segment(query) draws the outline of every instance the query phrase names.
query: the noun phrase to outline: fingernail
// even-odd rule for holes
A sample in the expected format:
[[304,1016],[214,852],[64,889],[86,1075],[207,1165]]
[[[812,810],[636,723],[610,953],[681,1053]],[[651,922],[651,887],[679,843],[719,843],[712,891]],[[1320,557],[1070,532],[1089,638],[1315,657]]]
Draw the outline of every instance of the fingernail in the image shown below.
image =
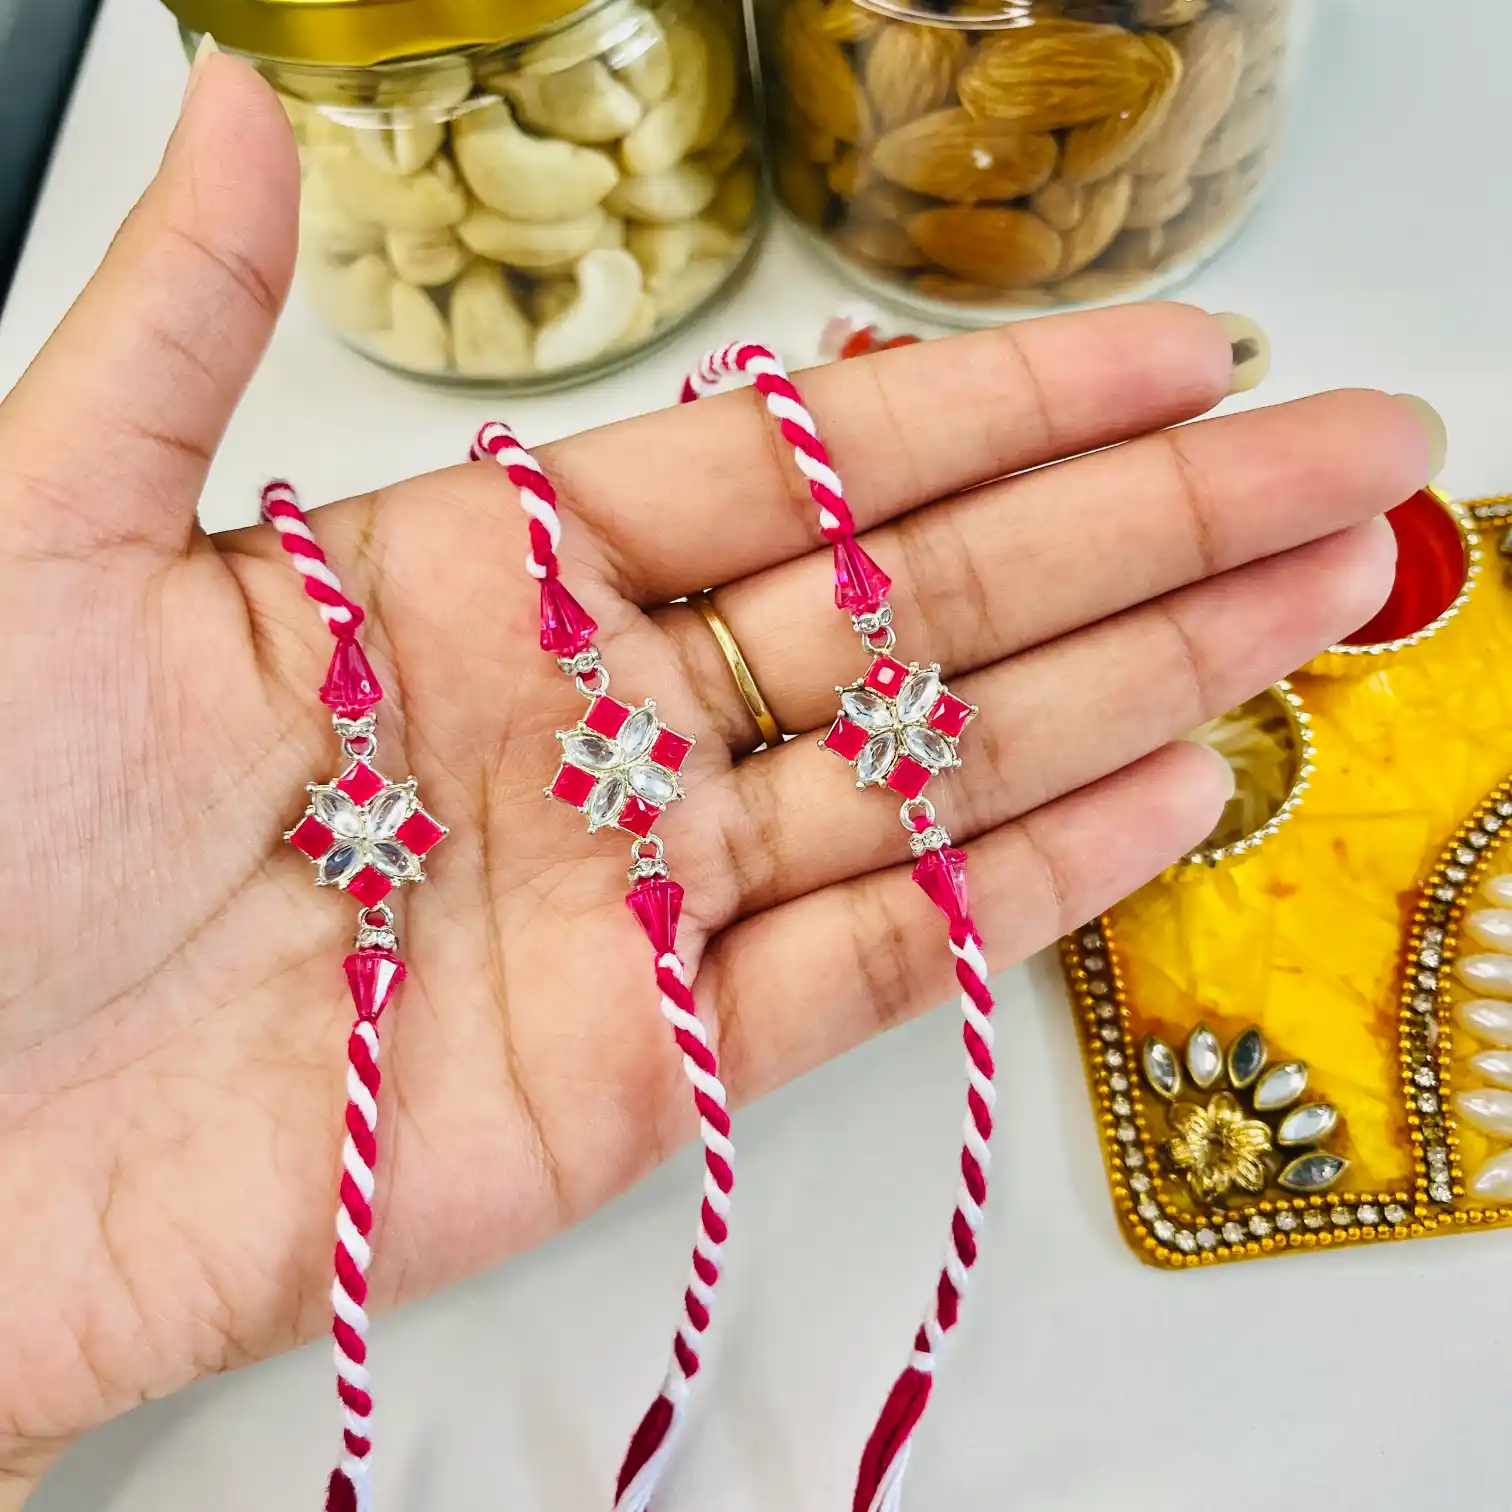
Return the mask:
[[187,104],[201,77],[208,58],[220,50],[213,37],[207,32],[202,35],[195,52],[185,89],[182,104]]
[[1232,312],[1222,312],[1213,316],[1230,340],[1232,367],[1229,394],[1238,394],[1254,389],[1270,371],[1270,341],[1262,328],[1250,318]]
[[1408,394],[1396,394],[1395,398],[1410,408],[1418,420],[1428,440],[1430,462],[1426,481],[1431,481],[1443,468],[1447,454],[1447,432],[1445,422],[1437,410],[1427,401],[1419,396]]
[[1233,797],[1236,790],[1236,774],[1233,766],[1225,756],[1203,740],[1189,737],[1184,737],[1182,742],[1208,753],[1209,759],[1218,769],[1221,786],[1222,799],[1225,804]]

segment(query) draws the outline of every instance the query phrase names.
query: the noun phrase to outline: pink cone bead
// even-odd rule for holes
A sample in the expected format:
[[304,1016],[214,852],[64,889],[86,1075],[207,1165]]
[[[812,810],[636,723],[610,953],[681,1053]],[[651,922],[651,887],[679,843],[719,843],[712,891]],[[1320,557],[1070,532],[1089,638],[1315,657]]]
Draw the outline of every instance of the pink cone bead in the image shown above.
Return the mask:
[[644,930],[658,957],[674,951],[684,892],[681,885],[664,876],[641,880],[627,895],[626,903]]
[[595,622],[557,578],[545,578],[540,585],[540,644],[542,649],[558,657],[575,656],[590,644],[598,628]]
[[948,919],[953,933],[970,927],[966,853],[955,846],[926,851],[913,868],[912,879]]
[[360,645],[352,635],[339,636],[320,694],[323,704],[345,718],[357,718],[382,700],[383,691]]
[[402,961],[390,951],[380,948],[369,947],[355,951],[345,958],[344,968],[358,1017],[370,1022],[377,1022],[396,989],[405,978],[406,970]]
[[886,599],[892,584],[887,574],[873,561],[852,536],[846,535],[834,541],[835,604],[853,614],[875,612]]

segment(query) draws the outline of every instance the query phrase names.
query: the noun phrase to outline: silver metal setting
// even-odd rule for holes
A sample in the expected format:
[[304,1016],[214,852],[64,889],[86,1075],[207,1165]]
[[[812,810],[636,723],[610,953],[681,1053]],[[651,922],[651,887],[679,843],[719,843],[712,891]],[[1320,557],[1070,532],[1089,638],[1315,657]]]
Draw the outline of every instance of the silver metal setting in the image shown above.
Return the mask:
[[[379,948],[395,951],[398,947],[393,911],[385,902],[361,910],[355,940],[355,949]],[[371,921],[376,915],[383,921],[376,924]]]
[[671,874],[664,860],[665,848],[660,836],[652,835],[633,842],[630,849],[632,863],[628,871],[628,878],[631,883],[652,878],[665,878]]

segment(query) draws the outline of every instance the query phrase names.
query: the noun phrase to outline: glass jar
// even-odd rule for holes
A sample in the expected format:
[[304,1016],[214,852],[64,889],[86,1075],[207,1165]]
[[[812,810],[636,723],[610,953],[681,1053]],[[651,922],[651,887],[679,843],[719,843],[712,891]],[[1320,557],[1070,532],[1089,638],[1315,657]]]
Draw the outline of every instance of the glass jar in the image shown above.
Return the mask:
[[302,164],[299,281],[318,311],[348,345],[393,369],[447,383],[526,391],[568,385],[627,362],[659,342],[730,286],[753,248],[763,211],[753,127],[754,94],[739,0],[598,0],[583,6],[549,0],[171,0],[191,44],[207,28],[223,49],[247,56],[278,89],[297,137]]
[[867,292],[937,322],[991,325],[1018,312],[1144,296],[1188,276],[1235,232],[1276,159],[1294,26],[1290,0],[759,0],[763,76],[768,86],[768,132],[778,198],[834,263]]

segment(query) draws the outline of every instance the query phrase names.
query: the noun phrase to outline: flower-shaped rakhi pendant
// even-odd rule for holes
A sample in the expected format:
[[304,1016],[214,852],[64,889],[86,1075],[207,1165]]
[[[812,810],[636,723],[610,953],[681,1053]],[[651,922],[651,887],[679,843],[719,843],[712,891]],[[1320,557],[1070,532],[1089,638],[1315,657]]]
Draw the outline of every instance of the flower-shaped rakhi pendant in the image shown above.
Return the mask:
[[595,697],[583,719],[573,729],[556,732],[563,749],[563,763],[546,795],[570,804],[588,817],[589,833],[612,826],[639,838],[646,838],[665,808],[685,796],[678,775],[695,741],[668,728],[658,717],[654,700],[635,710],[604,695]]
[[956,741],[978,709],[951,694],[943,683],[938,665],[903,664],[889,655],[877,655],[867,673],[854,684],[836,689],[841,698],[841,711],[821,745],[843,757],[857,772],[857,787],[886,786],[906,800],[916,799],[934,774],[960,765]]
[[421,860],[449,831],[433,819],[419,803],[414,779],[395,785],[359,758],[334,782],[309,785],[310,803],[301,821],[284,837],[315,863],[317,885],[339,887],[367,907],[375,907],[398,885],[426,880]]

